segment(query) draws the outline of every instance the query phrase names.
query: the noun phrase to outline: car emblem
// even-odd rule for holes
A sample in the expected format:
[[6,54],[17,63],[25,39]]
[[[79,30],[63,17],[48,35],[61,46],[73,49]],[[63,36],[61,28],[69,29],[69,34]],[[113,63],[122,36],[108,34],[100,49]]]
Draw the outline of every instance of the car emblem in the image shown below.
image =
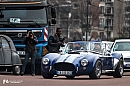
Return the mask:
[[21,38],[22,37],[22,33],[18,33],[18,37]]

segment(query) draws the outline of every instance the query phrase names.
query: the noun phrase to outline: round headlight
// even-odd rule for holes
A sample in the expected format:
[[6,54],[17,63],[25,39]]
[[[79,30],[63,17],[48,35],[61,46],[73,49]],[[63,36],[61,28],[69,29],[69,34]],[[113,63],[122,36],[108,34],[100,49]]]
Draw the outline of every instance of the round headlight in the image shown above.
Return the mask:
[[43,58],[42,63],[45,65],[49,64],[49,59],[47,58]]
[[81,65],[84,66],[88,65],[88,60],[84,59],[82,60],[81,61]]

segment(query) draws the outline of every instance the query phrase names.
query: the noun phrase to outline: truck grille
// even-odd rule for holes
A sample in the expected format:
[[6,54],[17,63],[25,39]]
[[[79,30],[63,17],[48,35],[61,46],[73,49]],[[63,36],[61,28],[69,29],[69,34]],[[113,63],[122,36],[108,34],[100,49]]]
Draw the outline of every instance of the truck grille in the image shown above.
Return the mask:
[[[9,36],[12,40],[23,40],[26,35],[26,32],[4,32],[4,36],[5,35]],[[43,33],[39,32],[34,32],[34,33],[37,38],[41,37],[41,34]],[[3,34],[3,32],[0,32],[0,34]],[[22,35],[21,36],[21,34],[22,34]]]
[[60,71],[72,71],[76,68],[75,67],[73,64],[69,63],[66,63],[62,62],[60,63],[58,63],[54,64],[54,69]]

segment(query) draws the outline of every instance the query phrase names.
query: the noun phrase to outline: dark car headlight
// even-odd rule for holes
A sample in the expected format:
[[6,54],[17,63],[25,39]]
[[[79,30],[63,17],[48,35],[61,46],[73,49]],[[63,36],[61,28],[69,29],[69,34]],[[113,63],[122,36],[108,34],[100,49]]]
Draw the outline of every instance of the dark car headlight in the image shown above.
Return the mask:
[[81,65],[84,66],[88,65],[88,60],[84,59],[82,60],[81,61]]
[[42,61],[43,64],[45,65],[49,64],[49,59],[47,58],[43,58]]

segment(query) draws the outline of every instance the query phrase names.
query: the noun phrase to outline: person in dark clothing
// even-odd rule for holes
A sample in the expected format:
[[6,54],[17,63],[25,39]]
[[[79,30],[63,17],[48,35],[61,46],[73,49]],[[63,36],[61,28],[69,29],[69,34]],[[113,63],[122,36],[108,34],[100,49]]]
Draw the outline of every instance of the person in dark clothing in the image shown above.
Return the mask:
[[79,44],[78,43],[74,43],[73,46],[74,48],[72,49],[76,50],[80,50],[81,48]]
[[95,42],[93,51],[99,52],[103,52],[102,51],[100,43],[96,43]]
[[25,46],[25,58],[22,68],[21,75],[25,75],[24,74],[26,67],[27,64],[30,57],[31,57],[31,73],[33,77],[35,74],[35,65],[36,53],[37,53],[36,49],[36,45],[38,42],[37,38],[31,30],[29,30],[28,29],[27,34],[24,40],[23,39],[23,43],[27,46]]
[[62,34],[62,32],[61,28],[57,28],[56,33],[55,32],[54,36],[50,36],[49,38],[48,45],[48,49],[49,53],[58,53],[60,48],[61,47],[59,46],[64,47],[64,40],[65,40],[61,34]]

